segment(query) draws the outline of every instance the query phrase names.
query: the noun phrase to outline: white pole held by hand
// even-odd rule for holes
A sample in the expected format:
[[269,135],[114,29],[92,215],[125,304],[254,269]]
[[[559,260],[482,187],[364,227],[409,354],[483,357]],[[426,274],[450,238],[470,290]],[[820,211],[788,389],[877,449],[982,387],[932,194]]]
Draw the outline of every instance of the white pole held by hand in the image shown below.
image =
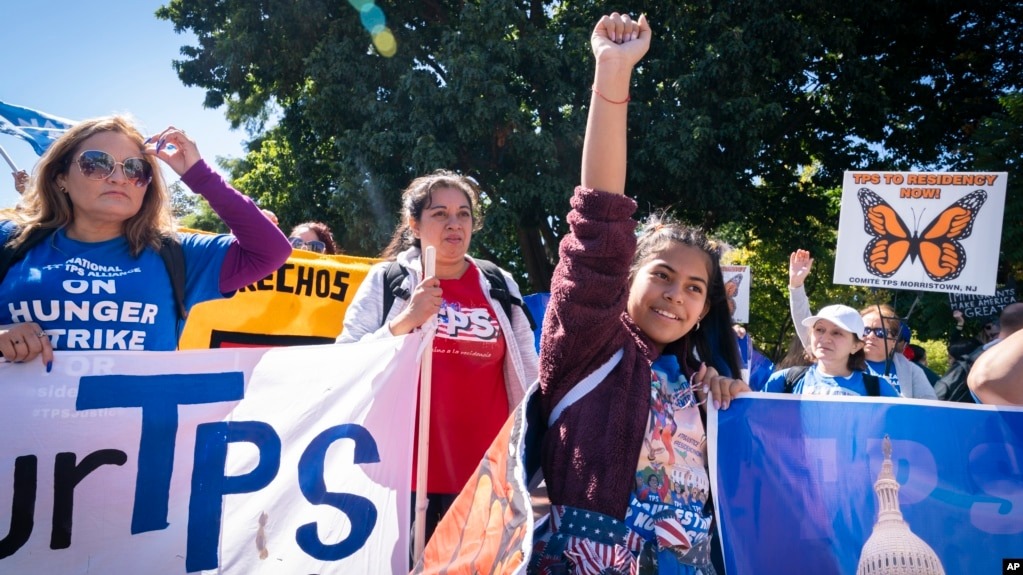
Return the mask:
[[10,167],[12,171],[17,172],[18,169],[12,159],[4,149],[0,145],[0,155],[2,155],[4,159]]
[[[432,384],[432,343],[424,351],[421,362],[419,401],[420,406],[419,415],[416,480],[416,507],[414,541],[414,562],[418,562],[422,557],[425,548],[426,530],[426,513],[428,505],[427,490],[427,475],[429,456],[429,445],[430,411]],[[424,270],[423,278],[435,276],[435,249],[432,245],[424,248],[423,255]]]

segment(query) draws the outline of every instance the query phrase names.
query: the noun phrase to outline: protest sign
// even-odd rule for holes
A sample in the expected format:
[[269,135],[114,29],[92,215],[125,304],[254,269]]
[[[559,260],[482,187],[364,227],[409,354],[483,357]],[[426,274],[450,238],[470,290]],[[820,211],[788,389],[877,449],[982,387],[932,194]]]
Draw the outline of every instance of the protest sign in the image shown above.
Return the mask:
[[57,352],[51,374],[38,361],[22,364],[0,363],[0,426],[4,433],[0,495],[6,502],[0,523],[11,527],[0,542],[0,573],[394,573],[407,570],[413,422],[421,336],[411,335],[366,343],[265,349],[242,349],[177,352]]
[[205,302],[193,307],[180,340],[180,349],[197,349],[246,346],[267,346],[330,343],[340,334],[345,312],[372,264],[379,260],[349,256],[326,256],[296,249],[284,265],[268,277],[238,291],[233,297]]
[[1003,288],[997,290],[993,296],[984,296],[950,293],[949,297],[951,309],[962,311],[965,318],[982,318],[997,317],[1001,312],[1003,308],[1012,303],[1016,302],[1016,288]]
[[898,289],[986,295],[994,294],[1006,188],[1007,173],[845,172],[836,260],[833,279],[834,283]]
[[721,267],[729,309],[732,315],[732,322],[744,324],[749,323],[749,294],[751,282],[750,266],[721,265]]

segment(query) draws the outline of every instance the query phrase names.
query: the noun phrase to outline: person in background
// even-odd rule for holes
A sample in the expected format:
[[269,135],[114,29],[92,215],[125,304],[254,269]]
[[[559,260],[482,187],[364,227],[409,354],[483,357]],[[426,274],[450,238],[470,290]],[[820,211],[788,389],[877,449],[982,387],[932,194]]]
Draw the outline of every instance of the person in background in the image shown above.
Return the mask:
[[792,367],[808,366],[813,364],[813,358],[806,346],[800,339],[798,335],[793,335],[790,340],[786,353],[775,365],[775,371],[786,369]]
[[[482,227],[479,192],[473,179],[448,171],[440,171],[414,179],[402,194],[401,221],[381,257],[387,261],[372,266],[346,311],[338,344],[406,335],[434,318],[439,326],[433,343],[431,416],[426,533],[428,538],[468,479],[537,374],[537,354],[529,321],[521,306],[512,306],[510,316],[493,296],[487,278],[468,253],[474,233]],[[392,266],[400,266],[402,295],[395,295],[391,307],[385,310],[385,291],[392,288],[384,281]],[[428,246],[436,249],[436,274],[424,277],[422,254]],[[521,300],[519,289],[509,272],[500,270],[511,296]],[[412,478],[412,492],[416,491],[416,477]]]
[[999,329],[998,336],[986,345],[986,348],[991,348],[1005,338],[1018,331],[1023,330],[1023,303],[1017,302],[1005,306],[1001,312],[998,319]]
[[978,348],[988,344],[999,336],[1000,326],[998,317],[990,317],[979,332],[972,338],[967,339],[963,334],[965,323],[965,318],[961,310],[955,309],[952,313],[955,323],[954,328],[950,335],[948,347],[949,360],[954,361],[970,354]]
[[295,249],[301,249],[329,255],[334,255],[339,253],[332,233],[329,227],[325,224],[320,222],[310,221],[298,225],[294,227],[289,235],[289,240]]
[[[253,202],[232,188],[203,160],[196,145],[182,130],[170,127],[146,140],[126,117],[114,116],[82,121],[64,133],[44,154],[18,209],[0,212],[0,244],[12,250],[40,232],[47,235],[10,266],[0,285],[0,351],[7,361],[26,362],[40,356],[48,369],[52,366],[53,350],[120,349],[164,351],[175,350],[183,324],[167,268],[159,252],[167,242],[180,244],[185,274],[183,310],[203,301],[224,297],[278,269],[292,251],[286,237],[262,215]],[[169,166],[189,188],[205,197],[234,235],[178,234],[157,159]],[[70,310],[90,310],[85,319]],[[67,288],[91,283],[92,289]]]
[[817,314],[800,319],[800,324],[808,329],[808,348],[815,361],[796,381],[790,381],[789,371],[802,368],[794,367],[775,372],[768,380],[764,392],[788,392],[807,395],[849,395],[860,396],[873,395],[867,385],[867,379],[872,377],[877,385],[877,396],[896,397],[900,395],[888,381],[867,371],[864,348],[865,344],[858,334],[865,333],[863,319],[855,309],[840,304],[823,307]]
[[761,390],[770,376],[775,370],[774,364],[754,347],[752,337],[748,332],[745,327],[739,324],[733,324],[733,330],[736,335],[744,379],[753,391]]
[[907,345],[911,344],[912,335],[912,331],[907,322],[905,321],[900,321],[898,336],[894,347],[894,351],[903,355]]
[[932,385],[921,368],[910,361],[899,351],[899,345],[902,341],[902,337],[909,337],[909,329],[903,329],[904,325],[893,308],[885,304],[866,306],[860,310],[865,326],[864,336],[866,361],[870,372],[885,378],[905,397],[921,399],[937,399]]
[[928,365],[926,349],[918,345],[909,343],[911,344],[906,345],[903,351],[903,355],[908,359],[921,368],[925,374],[932,387],[937,380],[940,379],[940,375],[931,370]]
[[[886,379],[903,397],[923,399],[937,399],[933,387],[929,382],[925,373],[896,350],[903,323],[892,308],[886,305],[871,305],[860,309],[864,329],[858,336],[865,343],[864,354],[868,372]],[[797,333],[805,346],[809,344],[808,329],[803,320],[810,315],[809,301],[802,286],[812,267],[813,260],[807,250],[798,250],[790,255],[789,287],[790,297],[790,309]]]

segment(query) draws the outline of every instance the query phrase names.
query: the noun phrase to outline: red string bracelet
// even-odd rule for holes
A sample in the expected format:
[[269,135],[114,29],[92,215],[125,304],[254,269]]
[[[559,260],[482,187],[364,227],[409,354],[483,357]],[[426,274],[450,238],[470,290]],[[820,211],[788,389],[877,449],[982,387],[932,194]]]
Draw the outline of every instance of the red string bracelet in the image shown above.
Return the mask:
[[631,99],[631,95],[627,95],[625,99],[620,101],[611,100],[604,95],[599,91],[595,85],[592,88],[592,92],[605,101],[611,104],[624,104],[628,103]]

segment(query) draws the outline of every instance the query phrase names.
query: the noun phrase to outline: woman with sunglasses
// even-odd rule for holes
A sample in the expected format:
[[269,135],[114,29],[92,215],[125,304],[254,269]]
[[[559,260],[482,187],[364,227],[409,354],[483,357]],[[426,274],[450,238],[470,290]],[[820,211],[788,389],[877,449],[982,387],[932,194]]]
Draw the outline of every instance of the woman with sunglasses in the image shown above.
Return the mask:
[[[859,311],[864,327],[859,337],[863,340],[867,372],[885,379],[904,397],[937,400],[936,394],[924,371],[900,353],[896,353],[898,343],[909,343],[899,338],[902,331],[902,321],[889,305],[868,305]],[[798,250],[790,255],[790,308],[797,333],[806,347],[810,341],[808,329],[800,322],[810,316],[810,308],[803,284],[814,262],[806,250]]]
[[298,225],[294,227],[289,235],[289,240],[295,249],[301,249],[318,253],[330,255],[334,255],[338,253],[331,230],[327,225],[321,222],[310,221]]
[[[179,242],[185,265],[184,308],[211,299],[231,296],[234,291],[268,275],[282,265],[292,250],[286,238],[250,200],[229,186],[201,157],[196,144],[181,130],[171,127],[147,139],[124,117],[112,116],[80,122],[51,145],[39,163],[19,210],[0,211],[0,245],[15,247],[42,229],[51,232],[11,265],[0,285],[0,351],[7,361],[25,362],[40,356],[49,370],[55,350],[175,350],[184,321],[177,309],[170,273],[159,251],[168,242]],[[157,158],[181,176],[183,183],[206,199],[235,235],[208,235],[177,232]]]

